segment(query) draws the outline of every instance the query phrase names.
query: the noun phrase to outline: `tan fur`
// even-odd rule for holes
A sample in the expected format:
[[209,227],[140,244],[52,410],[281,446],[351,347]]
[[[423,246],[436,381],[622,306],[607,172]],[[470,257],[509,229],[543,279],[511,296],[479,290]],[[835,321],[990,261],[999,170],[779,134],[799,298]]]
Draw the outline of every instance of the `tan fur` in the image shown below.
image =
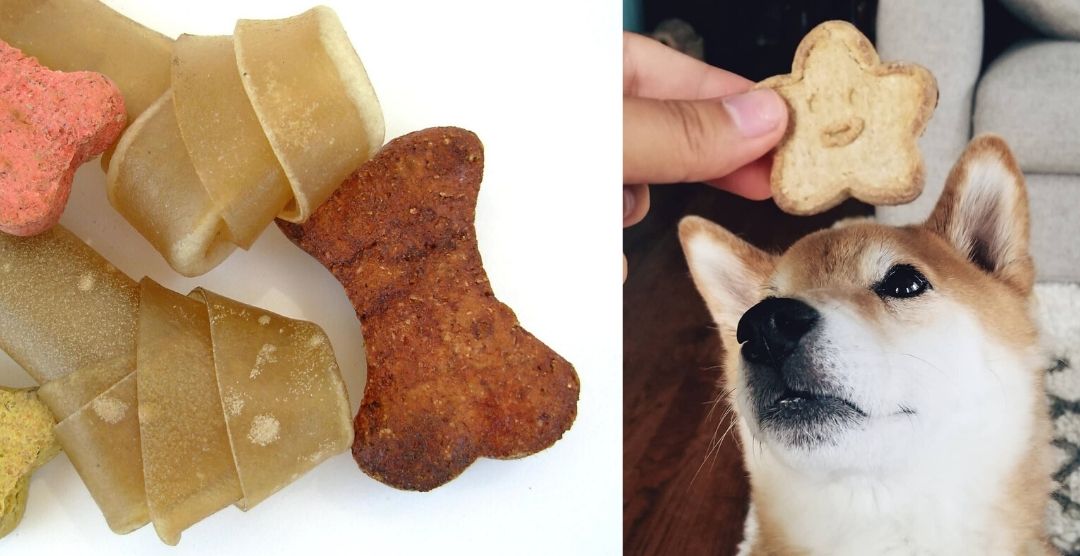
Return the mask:
[[[679,235],[684,247],[690,238],[699,234],[706,234],[716,241],[728,244],[737,257],[750,271],[750,278],[762,285],[758,296],[750,305],[768,296],[764,285],[768,277],[774,271],[775,257],[755,247],[739,238],[727,230],[703,218],[691,216],[683,219],[679,225]],[[734,383],[737,366],[738,350],[726,349],[724,354],[725,360],[724,364],[725,380],[729,384]],[[714,314],[722,310],[722,302],[713,296],[711,291],[698,282],[697,289],[702,293],[707,305]],[[723,346],[737,345],[734,328],[725,326],[721,323],[717,323],[720,327]],[[696,283],[698,278],[694,277]]]
[[955,214],[971,162],[985,156],[997,157],[1015,178],[1019,187],[1017,198],[1011,215],[1014,228],[1019,235],[1018,241],[1024,248],[1024,252],[1016,256],[1021,260],[1015,260],[1007,271],[997,277],[1009,284],[1023,294],[1029,295],[1034,284],[1034,266],[1026,250],[1029,240],[1029,218],[1028,201],[1022,174],[1016,161],[1004,140],[994,135],[983,135],[972,140],[948,176],[946,186],[938,203],[924,226],[946,239],[953,230],[951,223],[956,221]]
[[[707,234],[728,247],[747,267],[749,274],[760,281],[760,299],[769,295],[794,296],[823,302],[822,296],[840,297],[872,323],[891,309],[868,288],[878,277],[859,272],[863,252],[871,246],[885,246],[900,259],[921,269],[937,292],[972,309],[986,331],[999,343],[1021,350],[1037,345],[1037,333],[1029,313],[1035,271],[1028,250],[1028,207],[1023,178],[1007,146],[999,137],[985,136],[973,140],[949,176],[941,199],[929,219],[923,225],[895,228],[857,221],[838,228],[820,231],[803,238],[780,257],[770,256],[716,225],[697,218],[684,220],[679,229],[684,249],[696,234]],[[972,162],[989,157],[998,158],[1015,181],[1009,225],[1012,241],[1008,258],[989,272],[978,267],[953,245],[959,220],[957,215]],[[1009,532],[1012,554],[1053,554],[1045,537],[1043,518],[1051,487],[1050,422],[1046,412],[1040,412],[1026,453],[1006,484],[1001,485],[1000,502],[995,506],[997,530]],[[763,484],[751,476],[751,488],[759,529],[752,555],[782,556],[803,554],[797,539],[786,538],[783,525],[770,514],[768,503],[783,499],[784,485]],[[740,352],[733,327],[720,326],[725,350],[725,382],[735,384]],[[1038,399],[1034,407],[1045,408],[1042,368],[1032,368]],[[903,318],[932,318],[919,312],[917,305],[908,305]],[[719,302],[698,284],[714,314]]]

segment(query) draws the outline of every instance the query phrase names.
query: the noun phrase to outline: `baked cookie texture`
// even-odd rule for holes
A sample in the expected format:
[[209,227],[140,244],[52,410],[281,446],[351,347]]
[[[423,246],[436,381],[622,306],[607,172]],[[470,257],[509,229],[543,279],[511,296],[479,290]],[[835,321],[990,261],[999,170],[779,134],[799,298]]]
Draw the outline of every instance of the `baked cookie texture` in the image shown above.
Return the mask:
[[577,373],[568,362],[521,327],[513,311],[495,298],[480,259],[474,226],[475,207],[483,170],[483,145],[472,132],[450,127],[426,129],[394,140],[363,166],[303,225],[277,220],[285,235],[327,267],[343,285],[362,324],[367,351],[368,375],[364,398],[355,419],[354,457],[364,472],[395,488],[428,491],[454,478],[478,458],[519,458],[549,447],[569,429],[575,419],[579,388]]
[[36,389],[17,389],[0,387],[0,539],[11,532],[20,522],[24,514],[32,472],[46,463],[59,453],[60,448],[53,433],[54,420],[47,407],[37,398]]
[[848,22],[828,21],[812,29],[798,45],[790,74],[774,76],[759,83],[756,88],[767,87],[776,90],[789,105],[789,124],[786,134],[777,148],[771,174],[772,193],[776,202],[784,212],[801,215],[815,214],[831,208],[850,196],[872,205],[891,205],[909,202],[920,194],[924,181],[924,167],[917,143],[937,103],[936,81],[929,71],[916,64],[882,63],[868,39]]
[[66,206],[75,172],[86,161],[100,154],[116,141],[126,122],[124,100],[116,86],[104,75],[91,72],[57,72],[43,66],[35,59],[0,40],[0,232],[22,236],[36,235],[54,226],[59,220]]

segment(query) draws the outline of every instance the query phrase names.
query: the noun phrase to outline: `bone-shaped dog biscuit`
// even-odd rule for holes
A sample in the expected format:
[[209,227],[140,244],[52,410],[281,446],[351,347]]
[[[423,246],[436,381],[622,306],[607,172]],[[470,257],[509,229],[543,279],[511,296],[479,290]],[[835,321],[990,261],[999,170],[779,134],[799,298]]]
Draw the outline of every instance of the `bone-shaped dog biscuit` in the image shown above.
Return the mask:
[[0,232],[21,235],[38,234],[56,224],[66,205],[75,171],[87,160],[100,154],[116,140],[125,124],[125,103],[117,87],[106,76],[91,72],[63,73],[43,67],[33,58],[0,40]]
[[389,143],[370,161],[364,164],[303,226],[278,221],[286,236],[325,265],[341,281],[362,323],[368,358],[368,381],[362,405],[355,419],[354,457],[365,472],[383,482],[401,489],[430,490],[454,478],[479,457],[518,458],[551,446],[570,427],[576,415],[579,381],[573,366],[522,328],[511,310],[494,297],[480,258],[473,222],[483,165],[483,147],[473,133],[455,128],[434,128],[406,135]]
[[757,85],[775,89],[788,103],[789,127],[776,151],[771,177],[773,196],[780,208],[792,214],[813,214],[829,209],[850,196],[874,205],[900,204],[913,200],[923,189],[924,169],[917,142],[937,103],[936,82],[928,70],[914,64],[882,63],[868,40],[852,25],[839,21],[828,21],[814,28],[799,44],[790,74],[771,77]]

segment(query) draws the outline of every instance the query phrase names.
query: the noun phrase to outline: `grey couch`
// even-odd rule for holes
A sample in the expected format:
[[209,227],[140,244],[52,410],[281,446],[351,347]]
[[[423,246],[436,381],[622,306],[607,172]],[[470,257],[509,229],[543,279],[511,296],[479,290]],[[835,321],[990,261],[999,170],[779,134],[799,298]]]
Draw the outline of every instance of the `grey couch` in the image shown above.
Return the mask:
[[1013,45],[980,73],[984,33],[983,0],[880,0],[878,11],[876,43],[883,60],[915,61],[931,70],[937,79],[940,96],[938,106],[920,142],[927,169],[926,189],[919,199],[905,206],[878,208],[877,218],[889,224],[905,224],[924,220],[939,197],[947,173],[970,138],[977,134],[991,132],[1003,136],[1012,148],[1026,177],[1032,213],[1032,249],[1040,280],[1080,282],[1080,0],[1001,0],[1013,13],[1047,35],[1041,39]]

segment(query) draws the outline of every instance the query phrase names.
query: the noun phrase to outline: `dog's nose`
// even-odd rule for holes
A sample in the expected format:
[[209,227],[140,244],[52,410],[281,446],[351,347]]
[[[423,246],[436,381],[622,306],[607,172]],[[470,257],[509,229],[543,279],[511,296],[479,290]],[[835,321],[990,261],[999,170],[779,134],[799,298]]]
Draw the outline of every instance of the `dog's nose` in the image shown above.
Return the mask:
[[800,339],[808,333],[820,319],[820,313],[806,303],[796,299],[770,297],[750,308],[740,319],[737,329],[737,340],[742,344],[741,353],[746,360],[755,363],[770,363],[775,367],[779,367],[795,349]]

